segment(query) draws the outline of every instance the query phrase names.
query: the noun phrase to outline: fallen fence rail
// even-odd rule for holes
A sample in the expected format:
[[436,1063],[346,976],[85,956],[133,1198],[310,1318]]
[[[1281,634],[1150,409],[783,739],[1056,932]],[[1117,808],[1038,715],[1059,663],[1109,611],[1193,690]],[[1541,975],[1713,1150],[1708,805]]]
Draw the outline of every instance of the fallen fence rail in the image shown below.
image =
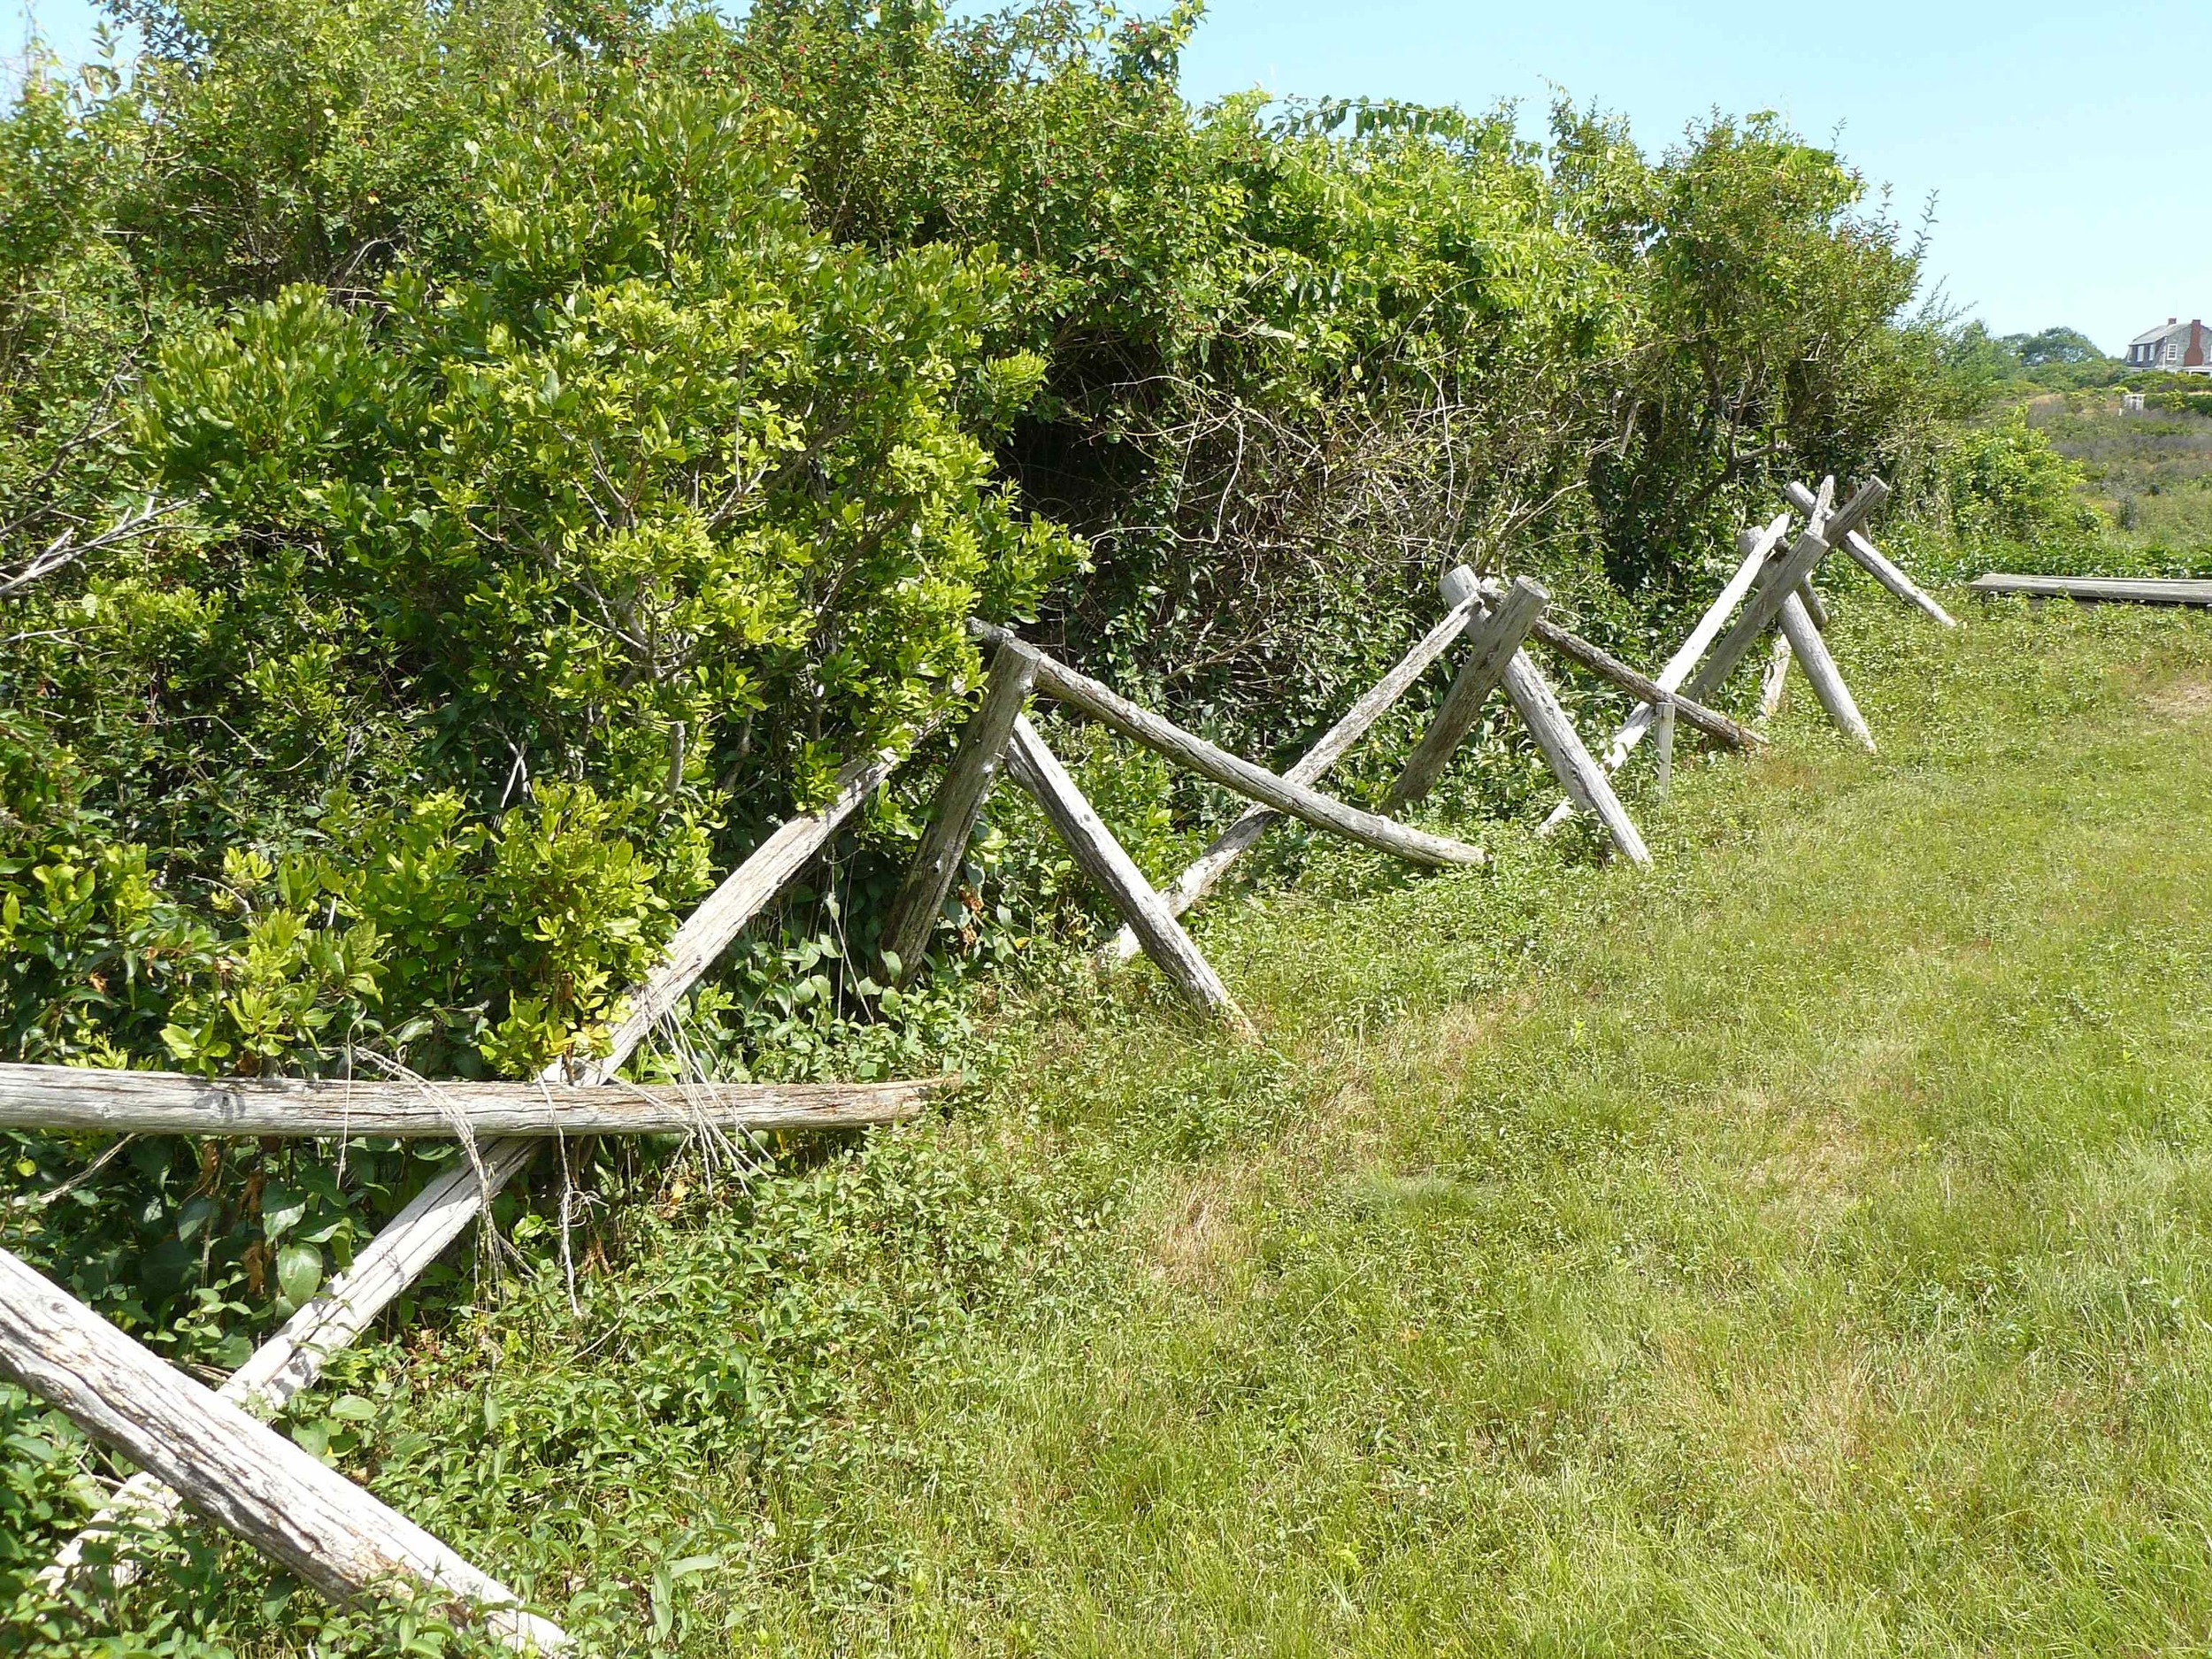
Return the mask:
[[1970,590],[1980,595],[2021,595],[2034,599],[2065,598],[2080,602],[2212,606],[2212,581],[2180,579],[2061,577],[1990,572],[1969,582]]
[[839,1128],[894,1122],[916,1116],[928,1095],[959,1081],[956,1076],[927,1080],[808,1084],[703,1083],[580,1087],[567,1083],[269,1079],[215,1080],[181,1074],[0,1063],[0,1128],[251,1137],[425,1137],[681,1133],[704,1127],[733,1132]]

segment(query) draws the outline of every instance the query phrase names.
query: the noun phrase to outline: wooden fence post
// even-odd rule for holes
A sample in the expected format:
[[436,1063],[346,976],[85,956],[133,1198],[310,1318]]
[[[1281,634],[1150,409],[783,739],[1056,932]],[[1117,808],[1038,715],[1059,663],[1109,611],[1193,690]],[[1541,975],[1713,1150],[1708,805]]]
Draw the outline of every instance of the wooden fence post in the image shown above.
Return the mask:
[[921,959],[1003,758],[1013,726],[1027,701],[1040,662],[1040,653],[1022,641],[1010,637],[1000,644],[990,669],[985,698],[966,726],[938,794],[933,812],[884,923],[881,948],[895,966],[888,975],[895,984],[909,979]]
[[1887,499],[1888,487],[1878,477],[1865,482],[1835,514],[1824,534],[1802,533],[1784,558],[1768,565],[1746,600],[1741,612],[1685,687],[1694,700],[1709,701],[1755,642],[1774,624],[1783,604],[1817,566],[1830,549],[1830,538],[1839,540]]
[[1252,1036],[1255,1030],[1211,966],[1027,720],[1024,716],[1014,722],[1008,755],[1011,774],[1033,795],[1084,871],[1107,892],[1164,975],[1201,1010],[1219,1017],[1242,1035]]
[[1789,644],[1818,701],[1837,727],[1863,744],[1870,753],[1875,751],[1876,744],[1839,669],[1811,616],[1798,595],[1791,595],[1778,612],[1779,636]]
[[[1605,772],[1590,755],[1557,699],[1524,649],[1511,653],[1502,677],[1505,691],[1571,799],[1600,819],[1617,849],[1637,865],[1648,865],[1651,856],[1637,828],[1611,787]],[[1458,598],[1467,578],[1459,571],[1446,576],[1442,585],[1447,599]]]
[[[1957,627],[1957,622],[1940,604],[1912,581],[1909,575],[1885,556],[1863,533],[1854,528],[1843,538],[1842,549],[1892,595],[1912,605],[1946,629]],[[1803,512],[1814,500],[1814,494],[1802,484],[1793,480],[1787,487],[1789,500]]]
[[[1739,536],[1740,565],[1689,634],[1655,678],[1655,684],[1670,693],[1678,690],[1701,661],[1708,649],[1718,636],[1787,530],[1790,517],[1786,511],[1762,529],[1747,528]],[[1655,723],[1655,708],[1647,704],[1634,710],[1617,732],[1601,759],[1608,772],[1617,772]],[[1577,810],[1572,800],[1562,800],[1544,821],[1539,833],[1550,833]]]
[[0,1368],[92,1436],[184,1495],[199,1509],[335,1601],[352,1601],[387,1593],[465,1609],[509,1645],[548,1654],[566,1647],[568,1639],[557,1625],[523,1610],[511,1592],[412,1523],[246,1411],[175,1370],[4,1250],[0,1250]]
[[[1524,577],[1469,628],[1469,645],[1458,672],[1422,741],[1405,764],[1386,796],[1385,810],[1394,812],[1427,796],[1441,776],[1453,753],[1479,717],[1483,702],[1502,682],[1525,637],[1548,603],[1548,595],[1540,585]],[[1460,566],[1444,578],[1446,601],[1455,605],[1471,598],[1481,603],[1478,582],[1468,567]]]

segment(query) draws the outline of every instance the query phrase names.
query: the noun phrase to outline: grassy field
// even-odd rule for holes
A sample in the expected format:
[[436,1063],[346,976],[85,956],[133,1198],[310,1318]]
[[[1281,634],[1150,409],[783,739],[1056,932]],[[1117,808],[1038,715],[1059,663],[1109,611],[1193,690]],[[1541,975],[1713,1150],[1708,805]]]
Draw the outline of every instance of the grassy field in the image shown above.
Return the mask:
[[[1688,765],[1668,810],[1644,803],[1660,863],[1640,873],[1506,834],[1493,873],[1403,879],[1363,857],[1319,857],[1297,890],[1217,906],[1199,931],[1267,1036],[1256,1049],[1197,1030],[1140,976],[1017,1037],[1003,1078],[941,1120],[748,1184],[694,1170],[607,1218],[577,1285],[528,1284],[356,1360],[298,1425],[403,1506],[609,1647],[636,1651],[1050,1655],[2128,1654],[2201,1650],[2212,1634],[2212,621],[2168,613],[1978,609],[1955,637],[1864,600],[1845,610],[1838,649],[1885,749],[1870,760],[1826,735],[1800,687],[1768,757]],[[394,1627],[333,1618],[240,1555],[203,1555],[137,1594],[130,1618],[260,1652],[394,1648]]]

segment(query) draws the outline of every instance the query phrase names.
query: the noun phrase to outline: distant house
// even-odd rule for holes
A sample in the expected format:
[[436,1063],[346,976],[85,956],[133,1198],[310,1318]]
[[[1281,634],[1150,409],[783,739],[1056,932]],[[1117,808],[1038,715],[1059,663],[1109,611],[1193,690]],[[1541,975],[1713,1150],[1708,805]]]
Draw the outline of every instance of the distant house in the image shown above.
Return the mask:
[[2212,376],[2212,333],[2200,319],[2183,324],[2170,317],[2164,326],[2143,333],[2130,343],[2125,361],[2129,368],[2203,373]]

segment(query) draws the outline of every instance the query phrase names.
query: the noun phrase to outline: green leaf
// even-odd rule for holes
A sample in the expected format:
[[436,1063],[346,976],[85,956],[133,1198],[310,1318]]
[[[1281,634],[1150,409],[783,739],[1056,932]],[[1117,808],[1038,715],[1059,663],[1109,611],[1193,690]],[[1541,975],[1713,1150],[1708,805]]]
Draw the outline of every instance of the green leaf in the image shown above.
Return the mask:
[[323,1273],[322,1252],[315,1246],[302,1241],[284,1245],[279,1251],[277,1258],[277,1277],[280,1288],[286,1298],[296,1306],[305,1303],[319,1287]]
[[261,1218],[265,1235],[273,1243],[280,1240],[304,1217],[306,1198],[280,1183],[270,1182],[263,1189],[261,1196]]

